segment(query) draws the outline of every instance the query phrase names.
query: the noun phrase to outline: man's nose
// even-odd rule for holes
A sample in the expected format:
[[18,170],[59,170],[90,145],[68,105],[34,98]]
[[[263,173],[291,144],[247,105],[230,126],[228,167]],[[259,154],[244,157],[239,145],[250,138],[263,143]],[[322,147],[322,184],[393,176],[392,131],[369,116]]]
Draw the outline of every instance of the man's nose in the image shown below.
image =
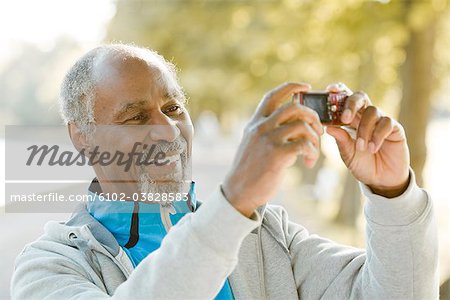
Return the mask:
[[150,131],[150,138],[154,141],[163,141],[172,142],[176,140],[176,139],[180,134],[180,129],[177,127],[175,122],[168,117],[166,116],[161,116],[163,117],[159,118],[157,124],[153,123],[151,126]]

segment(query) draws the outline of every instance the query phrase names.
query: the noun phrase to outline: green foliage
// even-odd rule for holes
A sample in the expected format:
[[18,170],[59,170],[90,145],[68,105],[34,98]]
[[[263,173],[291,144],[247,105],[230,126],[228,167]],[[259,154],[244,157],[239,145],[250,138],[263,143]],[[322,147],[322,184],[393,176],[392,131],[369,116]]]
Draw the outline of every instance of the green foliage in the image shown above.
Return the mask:
[[130,42],[150,47],[173,61],[181,69],[180,79],[190,98],[191,112],[196,116],[201,110],[210,109],[221,115],[228,112],[248,114],[266,91],[285,81],[300,81],[312,83],[314,89],[323,89],[331,82],[342,81],[355,90],[363,89],[370,94],[374,102],[380,103],[399,88],[398,68],[405,60],[404,46],[409,36],[404,24],[403,7],[401,0],[386,4],[373,1],[344,0],[340,1],[298,1],[294,0],[278,1],[161,1],[118,2],[116,15],[109,28],[108,40]]

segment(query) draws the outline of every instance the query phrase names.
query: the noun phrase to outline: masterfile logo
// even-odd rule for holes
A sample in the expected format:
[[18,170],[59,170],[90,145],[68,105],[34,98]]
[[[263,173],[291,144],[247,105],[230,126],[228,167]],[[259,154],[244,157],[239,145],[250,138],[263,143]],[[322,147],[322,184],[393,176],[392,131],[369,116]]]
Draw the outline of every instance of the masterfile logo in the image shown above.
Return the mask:
[[[72,211],[76,201],[85,201],[85,196],[88,192],[88,187],[93,179],[100,176],[101,184],[109,193],[101,197],[121,201],[173,201],[184,199],[187,191],[183,188],[191,183],[191,144],[190,135],[176,134],[172,139],[152,138],[164,136],[155,132],[174,131],[165,125],[136,125],[132,126],[104,125],[97,126],[83,137],[83,142],[75,142],[71,139],[65,126],[41,127],[31,126],[7,126],[5,144],[6,159],[5,186],[6,212],[29,212]],[[182,132],[193,132],[184,127]],[[128,193],[129,189],[138,192]]]

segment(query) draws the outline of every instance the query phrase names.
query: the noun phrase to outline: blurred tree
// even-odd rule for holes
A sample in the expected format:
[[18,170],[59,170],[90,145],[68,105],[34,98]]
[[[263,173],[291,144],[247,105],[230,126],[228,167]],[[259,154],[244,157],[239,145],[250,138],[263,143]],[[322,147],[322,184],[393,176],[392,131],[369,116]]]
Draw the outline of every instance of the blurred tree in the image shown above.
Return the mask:
[[[179,77],[191,99],[190,110],[195,119],[201,111],[208,109],[216,112],[221,120],[223,115],[229,113],[248,115],[265,92],[284,81],[308,81],[317,89],[324,89],[328,83],[339,81],[345,82],[354,89],[365,89],[379,104],[396,83],[396,69],[403,61],[398,47],[404,36],[398,24],[388,21],[399,12],[388,5],[375,2],[344,0],[338,2],[285,0],[281,1],[216,1],[212,0],[198,1],[117,1],[117,13],[109,26],[108,41],[134,42],[154,49],[175,62],[182,71]],[[384,42],[390,49],[381,49]],[[387,20],[384,25],[379,20]]]
[[358,182],[351,174],[347,172],[343,179],[343,187],[342,192],[339,199],[339,206],[338,211],[334,220],[336,222],[347,226],[354,227],[356,226],[357,219],[361,212],[361,197],[362,197],[358,183]]
[[411,158],[411,166],[415,170],[417,181],[420,185],[423,185],[423,179],[422,175],[427,153],[426,142],[426,131],[429,120],[431,108],[433,92],[437,86],[437,79],[433,73],[434,58],[436,34],[436,27],[438,23],[446,4],[444,0],[442,4],[435,4],[439,1],[416,1],[408,0],[404,1],[405,23],[409,33],[409,39],[405,46],[406,52],[406,60],[402,70],[403,96],[399,118],[400,123],[404,126],[407,135],[410,148]]
[[441,284],[439,292],[440,299],[445,300],[446,300],[450,299],[450,278],[446,277],[448,278]]

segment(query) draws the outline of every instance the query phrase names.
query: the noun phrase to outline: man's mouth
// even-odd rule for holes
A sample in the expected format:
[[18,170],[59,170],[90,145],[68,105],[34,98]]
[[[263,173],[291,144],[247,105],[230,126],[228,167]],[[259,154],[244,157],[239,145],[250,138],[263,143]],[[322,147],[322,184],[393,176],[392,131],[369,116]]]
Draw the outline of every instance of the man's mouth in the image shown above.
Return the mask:
[[169,165],[176,162],[180,160],[180,153],[175,153],[171,155],[166,155],[165,159],[162,160],[162,163]]
[[147,166],[143,166],[146,173],[148,173],[151,178],[155,180],[172,180],[179,177],[180,172],[182,172],[181,154],[178,152],[171,152],[163,158],[157,160],[153,160],[151,164]]

